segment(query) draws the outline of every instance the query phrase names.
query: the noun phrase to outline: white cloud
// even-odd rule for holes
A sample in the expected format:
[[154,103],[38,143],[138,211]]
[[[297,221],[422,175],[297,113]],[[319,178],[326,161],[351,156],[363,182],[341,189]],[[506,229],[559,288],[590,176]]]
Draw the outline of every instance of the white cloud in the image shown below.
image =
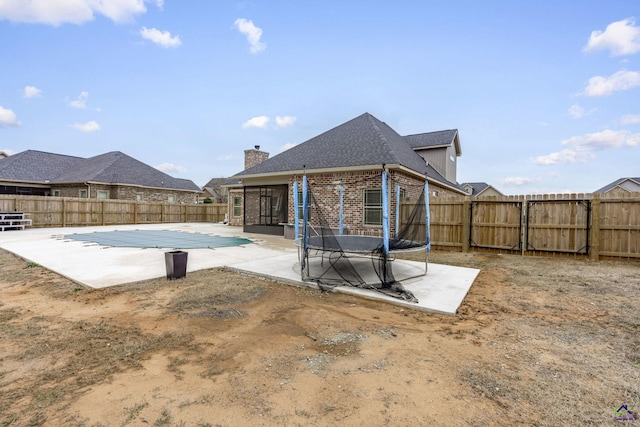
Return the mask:
[[584,108],[577,104],[573,104],[569,109],[568,112],[570,116],[577,119],[583,117],[583,116],[585,112]]
[[86,103],[88,99],[89,95],[89,93],[85,91],[84,91],[82,92],[81,92],[77,99],[72,101],[69,101],[69,105],[74,108],[81,109],[85,109],[86,107]]
[[621,125],[640,124],[640,114],[636,114],[638,115],[625,115],[621,117],[620,122]]
[[39,96],[42,92],[41,90],[34,86],[26,86],[24,89],[24,95],[22,95],[26,98],[34,98]]
[[583,117],[591,114],[595,112],[596,110],[595,108],[591,109],[592,110],[587,111],[581,106],[578,104],[573,104],[568,110],[569,115],[575,119],[579,119]]
[[[148,0],[1,0],[0,5],[0,19],[7,19],[14,22],[39,23],[57,26],[65,23],[80,24],[94,20],[96,14],[102,15],[117,23],[128,22],[132,21],[136,15],[142,14],[147,11],[145,4]],[[162,0],[156,0],[156,5],[161,9],[163,4]]]
[[15,151],[11,149],[6,148],[4,149],[0,149],[0,151],[8,156],[10,156],[16,154],[16,151]]
[[16,114],[12,110],[3,108],[4,107],[0,106],[0,127],[11,126],[19,126],[22,124],[17,119]]
[[97,131],[101,129],[99,124],[97,122],[93,121],[89,121],[89,122],[82,124],[77,123],[70,126],[74,128],[75,128],[84,132],[93,132]]
[[500,182],[505,186],[522,186],[532,184],[538,181],[536,179],[520,177],[509,177],[504,179]]
[[179,165],[177,165],[170,163],[162,163],[162,164],[155,166],[155,168],[161,171],[166,173],[171,172],[175,172],[180,173],[185,172],[188,170],[184,167]]
[[247,20],[243,18],[238,18],[234,23],[234,27],[238,29],[241,33],[245,35],[250,45],[250,51],[252,54],[256,54],[266,49],[266,44],[260,41],[262,34],[262,29],[255,26],[251,20]]
[[154,28],[148,29],[144,26],[140,31],[141,36],[145,39],[149,40],[156,44],[166,48],[171,47],[176,47],[181,45],[182,43],[178,35],[172,37],[170,31],[165,31],[163,32]]
[[617,91],[628,90],[640,85],[640,72],[622,70],[608,77],[598,76],[592,77],[583,92],[584,95],[589,96],[607,96]]
[[243,124],[243,128],[265,128],[270,119],[266,116],[259,116],[250,119]]
[[604,32],[599,30],[592,32],[587,45],[584,49],[585,52],[600,50],[610,50],[613,57],[617,56],[634,54],[640,51],[640,27],[636,26],[634,18],[628,18],[623,20],[614,22],[608,25]]
[[287,150],[296,146],[298,144],[292,143],[287,143],[280,147],[279,152],[283,152]]
[[600,132],[587,134],[582,136],[575,136],[561,142],[561,144],[569,148],[533,159],[533,163],[540,165],[553,165],[561,163],[570,163],[581,162],[585,163],[589,160],[595,157],[593,151],[598,151],[618,148],[624,146],[634,147],[640,144],[640,133],[632,133],[626,130],[612,131],[614,130],[605,130]]
[[283,128],[288,127],[293,125],[297,119],[295,116],[291,116],[287,115],[289,116],[276,116],[275,120],[276,124],[279,128]]

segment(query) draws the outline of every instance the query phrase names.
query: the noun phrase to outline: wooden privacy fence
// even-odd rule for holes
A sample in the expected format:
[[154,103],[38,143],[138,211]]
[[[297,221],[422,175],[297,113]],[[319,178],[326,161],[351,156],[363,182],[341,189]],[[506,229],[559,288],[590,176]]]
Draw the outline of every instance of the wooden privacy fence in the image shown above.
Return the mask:
[[227,213],[227,204],[182,204],[155,202],[141,202],[121,200],[106,200],[36,196],[0,195],[0,212],[24,212],[32,221],[32,227],[64,227],[164,223],[189,222],[220,222],[224,220]]
[[[476,250],[501,250],[525,254],[550,253],[587,255],[596,260],[603,256],[610,257],[640,258],[640,194],[636,193],[624,197],[593,194],[570,194],[491,197],[472,197],[430,198],[430,218],[432,246],[463,251]],[[413,204],[403,204],[402,209],[403,224],[413,208]]]

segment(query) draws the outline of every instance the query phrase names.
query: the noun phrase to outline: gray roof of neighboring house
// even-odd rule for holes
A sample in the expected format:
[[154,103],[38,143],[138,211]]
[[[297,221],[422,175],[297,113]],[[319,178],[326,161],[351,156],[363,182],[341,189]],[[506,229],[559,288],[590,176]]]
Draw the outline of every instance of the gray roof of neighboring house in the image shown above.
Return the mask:
[[476,195],[489,187],[489,184],[488,184],[484,182],[476,182],[474,183],[464,183],[460,184],[464,187],[469,185],[472,189],[472,191],[471,195]]
[[621,178],[599,189],[594,192],[597,193],[603,193],[608,191],[614,188],[620,184],[628,180],[634,181],[636,184],[640,185],[640,177],[633,178],[625,177],[626,178]]
[[113,184],[126,184],[130,185],[190,191],[200,191],[199,187],[190,180],[172,177],[123,153],[116,151],[103,154],[89,158],[82,158],[49,153],[33,150],[28,150],[0,160],[0,179],[7,180],[35,182],[42,183],[46,181],[56,184],[86,182]]
[[52,181],[67,170],[71,169],[75,167],[85,159],[78,157],[56,154],[32,150],[28,150],[5,158],[0,159],[0,179],[8,181],[23,181],[43,183],[47,181]]

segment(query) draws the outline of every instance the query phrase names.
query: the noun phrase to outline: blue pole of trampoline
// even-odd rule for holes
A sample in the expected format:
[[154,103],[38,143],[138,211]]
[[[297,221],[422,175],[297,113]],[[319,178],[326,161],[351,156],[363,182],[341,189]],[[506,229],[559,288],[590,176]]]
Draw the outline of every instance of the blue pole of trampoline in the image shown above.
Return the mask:
[[430,251],[431,247],[430,238],[430,223],[429,200],[429,192],[428,183],[429,182],[425,181],[425,186],[424,190],[425,194],[425,219],[426,237],[427,251]]
[[339,217],[339,235],[343,235],[343,193],[344,191],[343,186],[340,186],[340,196]]
[[387,182],[387,177],[386,170],[383,169],[382,174],[382,212],[383,218],[382,217],[383,228],[383,245],[384,255],[388,257],[389,251],[389,228],[388,205]]
[[398,183],[396,186],[396,208],[395,229],[395,235],[397,239],[399,233],[400,227],[400,186]]
[[306,257],[308,246],[308,219],[309,211],[308,188],[306,173],[303,177],[303,250]]
[[296,179],[293,184],[294,209],[294,225],[295,223],[294,230],[294,240],[299,238],[299,213],[298,215],[299,210],[298,189],[298,184],[297,179]]

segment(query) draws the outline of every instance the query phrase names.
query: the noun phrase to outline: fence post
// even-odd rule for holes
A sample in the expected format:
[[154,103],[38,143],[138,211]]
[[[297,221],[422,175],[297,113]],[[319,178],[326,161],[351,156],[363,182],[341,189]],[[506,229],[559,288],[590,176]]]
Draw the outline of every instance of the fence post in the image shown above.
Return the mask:
[[105,208],[105,204],[104,200],[102,200],[101,205],[101,218],[102,226],[106,225],[105,224],[105,214],[104,212]]
[[471,201],[469,196],[465,196],[463,201],[462,224],[462,252],[468,252],[470,248],[471,234]]
[[63,198],[62,201],[62,227],[66,227],[66,198]]
[[527,224],[528,224],[527,220],[528,212],[528,201],[526,196],[522,199],[521,220],[521,225],[520,223],[521,231],[521,255],[524,256],[527,249],[528,229]]
[[600,225],[600,196],[598,193],[594,193],[591,202],[591,221],[590,238],[591,244],[589,249],[590,255],[590,259],[595,261],[599,261]]

